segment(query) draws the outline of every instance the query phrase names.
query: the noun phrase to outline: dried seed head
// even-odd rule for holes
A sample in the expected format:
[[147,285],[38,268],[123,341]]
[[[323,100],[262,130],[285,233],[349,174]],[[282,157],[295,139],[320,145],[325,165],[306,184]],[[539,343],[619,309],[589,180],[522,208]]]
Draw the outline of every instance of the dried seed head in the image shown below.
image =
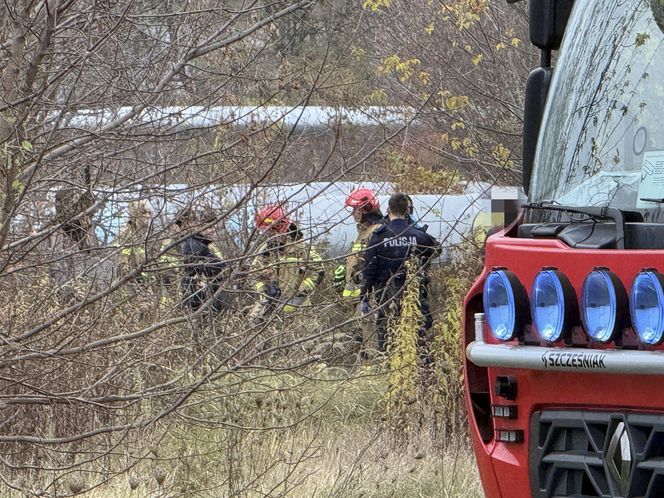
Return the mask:
[[153,472],[153,475],[156,481],[159,486],[162,486],[166,478],[167,474],[166,470],[162,467],[156,467]]
[[135,476],[132,476],[129,480],[129,486],[132,491],[133,491],[138,488],[138,487],[140,483],[139,479]]
[[75,495],[83,492],[86,488],[85,482],[79,478],[72,478],[67,482],[67,486],[71,492],[71,493]]

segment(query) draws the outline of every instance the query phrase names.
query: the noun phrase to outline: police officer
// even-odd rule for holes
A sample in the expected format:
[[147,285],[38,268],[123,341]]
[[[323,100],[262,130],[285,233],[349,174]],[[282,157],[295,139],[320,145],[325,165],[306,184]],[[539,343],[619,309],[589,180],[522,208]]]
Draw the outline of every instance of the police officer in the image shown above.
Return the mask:
[[324,272],[320,256],[310,243],[304,240],[303,235],[296,223],[291,220],[280,205],[269,205],[258,212],[256,216],[256,226],[269,238],[258,250],[251,267],[251,276],[258,298],[250,313],[251,320],[261,320],[272,310],[282,305],[284,313],[292,313],[309,304],[311,295],[324,279]]
[[[421,268],[426,267],[439,250],[439,243],[423,231],[408,224],[406,219],[409,213],[409,204],[407,196],[401,193],[395,193],[389,198],[388,209],[389,224],[381,226],[374,231],[364,258],[363,275],[363,282],[361,290],[361,304],[366,309],[370,309],[370,298],[374,294],[377,306],[377,315],[376,324],[378,335],[378,351],[386,351],[388,307],[394,304],[398,308],[407,280],[405,262],[411,258],[417,259]],[[420,286],[420,299],[422,308],[422,295]]]
[[419,220],[415,218],[414,205],[410,195],[406,195],[408,203],[408,212],[405,219],[409,225],[421,231],[429,240],[429,245],[436,248],[434,254],[421,266],[420,291],[420,307],[423,317],[423,325],[420,331],[420,338],[428,340],[429,332],[433,324],[433,318],[431,313],[428,299],[430,279],[428,269],[430,261],[440,255],[442,249],[441,246],[435,238],[427,233],[428,225],[419,223]]

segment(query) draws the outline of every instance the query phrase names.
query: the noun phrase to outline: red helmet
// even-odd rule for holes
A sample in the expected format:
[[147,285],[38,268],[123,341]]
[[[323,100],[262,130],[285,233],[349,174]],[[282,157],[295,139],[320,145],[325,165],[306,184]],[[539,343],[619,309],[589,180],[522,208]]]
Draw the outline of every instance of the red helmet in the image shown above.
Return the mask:
[[372,189],[366,188],[357,188],[350,193],[346,199],[345,204],[346,207],[356,208],[360,208],[368,212],[379,208],[379,201],[377,195]]
[[273,229],[280,233],[285,233],[289,231],[291,223],[291,220],[287,217],[286,213],[282,207],[277,205],[270,205],[260,210],[255,217],[256,224],[259,229]]

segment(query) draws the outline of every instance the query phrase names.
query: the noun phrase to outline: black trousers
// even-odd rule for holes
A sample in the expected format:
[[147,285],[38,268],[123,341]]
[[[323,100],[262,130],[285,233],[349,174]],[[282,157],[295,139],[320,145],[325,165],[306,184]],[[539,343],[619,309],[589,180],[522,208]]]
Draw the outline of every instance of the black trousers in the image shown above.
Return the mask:
[[204,279],[203,276],[193,273],[185,273],[182,278],[182,285],[183,305],[191,311],[196,311],[209,301],[211,300],[210,310],[217,314],[229,308],[228,297],[223,291],[219,292],[222,283],[221,278]]
[[[401,302],[403,295],[405,282],[389,282],[388,284],[381,287],[376,291],[376,302],[377,306],[376,317],[376,325],[378,340],[378,351],[386,351],[388,335],[390,321],[400,316],[401,310]],[[433,319],[428,300],[428,280],[426,276],[421,279],[419,290],[419,304],[420,310],[423,316],[423,321],[422,325],[418,331],[420,346],[422,346],[422,341],[427,338],[429,329],[433,326]]]

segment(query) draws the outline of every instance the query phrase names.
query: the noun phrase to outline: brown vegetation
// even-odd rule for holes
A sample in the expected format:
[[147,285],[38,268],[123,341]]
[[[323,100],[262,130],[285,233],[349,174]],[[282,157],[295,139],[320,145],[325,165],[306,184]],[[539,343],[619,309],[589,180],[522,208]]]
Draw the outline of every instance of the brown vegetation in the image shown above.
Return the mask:
[[[433,364],[422,383],[414,364],[390,365],[390,361],[361,362],[348,338],[355,325],[328,285],[336,261],[324,260],[329,276],[309,307],[295,317],[276,312],[265,323],[249,325],[246,310],[256,296],[246,285],[250,263],[261,241],[252,224],[254,203],[275,182],[389,181],[409,193],[458,193],[461,180],[514,181],[521,95],[514,83],[524,77],[520,13],[505,6],[476,1],[432,2],[277,0],[187,1],[139,0],[17,0],[0,6],[0,415],[0,495],[48,496],[145,494],[219,496],[427,496],[442,489],[450,496],[476,496],[479,487],[468,472],[458,346],[460,298],[480,263],[472,240],[455,266],[437,270],[432,280],[437,335]],[[356,109],[367,104],[406,109],[406,122],[355,127],[338,120],[312,130],[277,122],[241,123],[241,117],[184,129],[165,121],[147,122],[146,113],[171,109],[173,120],[187,110],[220,106],[279,107],[299,117],[313,105]],[[229,265],[220,291],[227,309],[216,315],[207,306],[194,313],[182,309],[178,287],[181,269],[163,262],[187,235],[211,227]],[[140,230],[117,237],[127,213],[107,214],[112,201],[158,199],[162,202]],[[398,419],[386,408],[402,393],[394,383],[396,368],[413,389],[398,400]],[[205,188],[221,199],[215,211],[195,196]],[[175,226],[176,215],[191,210],[199,220]],[[229,199],[230,185],[245,185],[247,195]],[[241,229],[229,230],[230,219],[241,220]],[[122,260],[124,249],[142,256]],[[101,122],[80,118],[102,115]]]

